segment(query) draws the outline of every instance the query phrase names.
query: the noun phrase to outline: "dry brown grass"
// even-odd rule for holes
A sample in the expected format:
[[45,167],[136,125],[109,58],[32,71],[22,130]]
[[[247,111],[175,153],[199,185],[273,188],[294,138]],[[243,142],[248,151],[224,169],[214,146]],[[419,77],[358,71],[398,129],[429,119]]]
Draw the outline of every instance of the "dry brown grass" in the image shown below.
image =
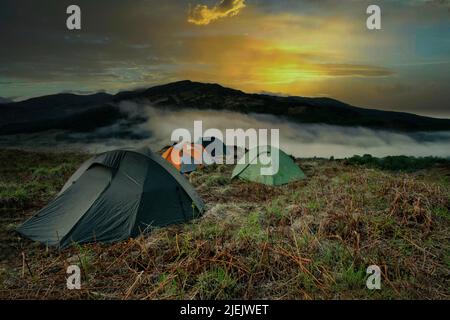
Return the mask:
[[[440,175],[440,180],[431,180],[434,170],[420,174],[396,174],[362,167],[348,166],[339,161],[313,160],[298,160],[309,180],[280,187],[268,187],[255,184],[228,180],[233,167],[211,166],[191,175],[190,179],[207,204],[207,211],[203,217],[191,223],[159,229],[146,236],[115,244],[90,244],[62,251],[50,250],[17,238],[12,229],[2,228],[2,234],[13,242],[12,257],[2,264],[0,294],[1,298],[128,299],[238,299],[356,299],[405,298],[450,299],[449,285],[450,267],[450,217],[449,213],[450,199],[448,177]],[[83,273],[82,290],[70,291],[66,289],[66,267],[74,263],[80,265]],[[382,290],[372,291],[365,288],[366,268],[372,264],[379,265],[383,271]],[[15,221],[23,219],[33,211],[15,210]],[[22,158],[19,152],[17,162]]]

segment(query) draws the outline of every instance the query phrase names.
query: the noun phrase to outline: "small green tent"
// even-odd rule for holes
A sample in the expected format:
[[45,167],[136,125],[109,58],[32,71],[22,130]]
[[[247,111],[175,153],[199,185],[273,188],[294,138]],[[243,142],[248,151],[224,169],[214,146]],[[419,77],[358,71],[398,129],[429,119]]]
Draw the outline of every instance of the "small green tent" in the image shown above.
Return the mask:
[[104,153],[87,160],[68,181],[59,194],[52,202],[20,226],[17,231],[31,239],[48,245],[66,247],[72,243],[103,242],[114,242],[137,236],[148,228],[184,222],[196,217],[203,211],[203,203],[189,182],[172,166],[158,155],[154,154],[147,148],[136,150],[118,150]]
[[[268,185],[276,186],[285,184],[306,178],[305,174],[302,171],[294,162],[290,156],[275,147],[270,146],[268,147],[260,147],[249,150],[238,163],[232,173],[232,179],[238,177],[243,180],[252,181]],[[266,167],[268,167],[261,162],[261,157],[270,157],[275,156],[275,152],[278,152],[279,158],[279,167],[277,173],[270,175],[263,175],[261,169]],[[246,163],[239,163],[244,159]]]

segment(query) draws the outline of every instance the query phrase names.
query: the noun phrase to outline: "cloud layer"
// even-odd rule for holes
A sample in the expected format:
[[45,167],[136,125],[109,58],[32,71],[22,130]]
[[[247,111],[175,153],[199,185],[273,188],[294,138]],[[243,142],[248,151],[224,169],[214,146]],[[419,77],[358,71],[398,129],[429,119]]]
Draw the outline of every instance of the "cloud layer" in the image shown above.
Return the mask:
[[[146,87],[186,79],[203,82],[214,82],[248,92],[275,92],[286,95],[315,96],[329,96],[358,106],[416,113],[450,118],[449,102],[450,98],[450,56],[448,0],[377,0],[383,11],[383,32],[368,31],[365,25],[367,5],[372,4],[370,0],[347,1],[325,0],[165,0],[163,6],[160,0],[125,1],[121,0],[76,0],[82,11],[82,31],[70,31],[65,27],[66,9],[72,0],[40,0],[38,7],[33,0],[0,0],[0,43],[4,44],[5,50],[0,50],[0,96],[18,99],[62,92],[93,92],[103,89],[109,92]],[[188,3],[192,3],[190,14],[191,23],[187,22]]]
[[211,8],[206,5],[199,4],[194,7],[190,9],[188,17],[188,22],[198,25],[207,25],[216,20],[228,17],[236,16],[246,7],[245,0],[220,0],[220,2]]
[[[147,121],[131,128],[119,123],[109,127],[100,128],[96,132],[75,134],[71,133],[51,132],[38,134],[15,136],[0,136],[0,147],[21,147],[34,149],[41,148],[55,151],[72,150],[81,150],[96,153],[121,148],[149,146],[154,151],[160,150],[164,146],[171,144],[170,138],[173,130],[179,128],[187,128],[193,136],[193,121],[203,120],[203,130],[210,128],[217,128],[223,132],[227,129],[279,129],[281,148],[288,153],[302,158],[315,157],[331,157],[340,158],[369,154],[380,157],[391,155],[429,156],[450,157],[450,132],[442,132],[407,134],[376,130],[358,127],[346,127],[318,124],[300,124],[283,120],[272,115],[252,114],[244,114],[232,112],[203,110],[188,110],[174,111],[157,109],[145,104],[140,105],[130,102],[123,102],[119,107],[132,118],[138,115],[147,117]],[[130,132],[134,133],[133,139],[128,136]]]

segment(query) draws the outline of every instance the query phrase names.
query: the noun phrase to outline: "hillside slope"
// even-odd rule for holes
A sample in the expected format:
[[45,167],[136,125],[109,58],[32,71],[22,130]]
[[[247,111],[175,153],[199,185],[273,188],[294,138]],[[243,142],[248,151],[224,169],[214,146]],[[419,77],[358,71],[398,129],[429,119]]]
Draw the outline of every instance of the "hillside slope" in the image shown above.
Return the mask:
[[118,105],[124,101],[142,102],[141,107],[148,103],[157,108],[226,110],[244,113],[258,113],[275,115],[301,123],[320,123],[347,126],[360,126],[380,129],[400,131],[439,131],[450,130],[450,119],[438,119],[405,113],[358,108],[330,98],[284,97],[257,94],[248,94],[241,91],[223,87],[217,84],[208,84],[189,81],[180,81],[143,90],[121,92],[115,95],[111,95],[104,93],[82,96],[71,94],[62,94],[39,97],[19,102],[0,105],[0,134],[30,133],[54,129],[64,129],[76,131],[91,131],[100,127],[112,124],[129,117],[126,112],[122,112]]
[[[398,173],[348,164],[344,161],[296,159],[296,163],[304,170],[308,179],[279,187],[272,187],[230,179],[233,166],[209,166],[191,174],[189,179],[205,202],[208,211],[202,217],[189,223],[157,229],[145,236],[113,244],[92,244],[77,246],[60,252],[18,237],[15,228],[52,199],[73,172],[90,155],[59,153],[35,153],[0,149],[0,187],[0,299],[250,299],[450,299],[450,271],[450,167],[440,165],[409,173]],[[82,268],[82,290],[66,290],[66,267],[75,263]],[[382,290],[369,291],[366,286],[366,267],[375,264],[381,267],[382,274]]]

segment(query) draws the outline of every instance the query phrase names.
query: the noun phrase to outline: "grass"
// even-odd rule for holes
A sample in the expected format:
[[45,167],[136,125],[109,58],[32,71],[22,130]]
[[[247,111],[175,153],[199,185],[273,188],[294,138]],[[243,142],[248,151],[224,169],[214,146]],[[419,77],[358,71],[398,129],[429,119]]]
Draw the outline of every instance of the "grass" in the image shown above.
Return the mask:
[[[426,168],[399,171],[385,170],[368,163],[351,163],[339,160],[297,160],[309,179],[279,187],[272,187],[229,179],[233,167],[224,165],[207,167],[190,175],[189,179],[206,203],[207,211],[202,217],[189,223],[154,230],[151,234],[112,245],[104,244],[77,245],[61,252],[47,248],[18,237],[13,229],[55,196],[68,177],[87,156],[76,154],[41,154],[2,150],[0,154],[0,208],[1,261],[0,266],[0,298],[127,299],[450,299],[450,285],[450,187],[448,183],[450,169],[446,163],[438,161]],[[66,267],[71,264],[78,264],[82,272],[82,290],[66,290]],[[382,272],[382,290],[371,291],[365,287],[367,266],[378,265]]]
[[11,150],[1,150],[0,161],[0,214],[22,209],[37,208],[50,199],[56,194],[67,179],[77,168],[82,161],[87,159],[87,155],[66,153],[62,154],[47,154],[27,152],[22,153],[20,161],[17,161],[17,151]]
[[440,165],[444,164],[448,165],[450,164],[450,160],[434,157],[421,157],[395,156],[389,156],[382,158],[378,158],[374,157],[369,154],[361,156],[356,155],[346,160],[347,164],[363,165],[384,170],[399,171],[409,172],[413,172],[417,170],[426,169],[432,167],[436,165]]
[[205,271],[198,276],[195,286],[198,290],[198,297],[201,299],[229,299],[235,297],[235,292],[239,289],[235,287],[237,287],[238,281],[234,277],[234,275],[229,272],[227,268],[223,267],[213,267],[212,269]]

